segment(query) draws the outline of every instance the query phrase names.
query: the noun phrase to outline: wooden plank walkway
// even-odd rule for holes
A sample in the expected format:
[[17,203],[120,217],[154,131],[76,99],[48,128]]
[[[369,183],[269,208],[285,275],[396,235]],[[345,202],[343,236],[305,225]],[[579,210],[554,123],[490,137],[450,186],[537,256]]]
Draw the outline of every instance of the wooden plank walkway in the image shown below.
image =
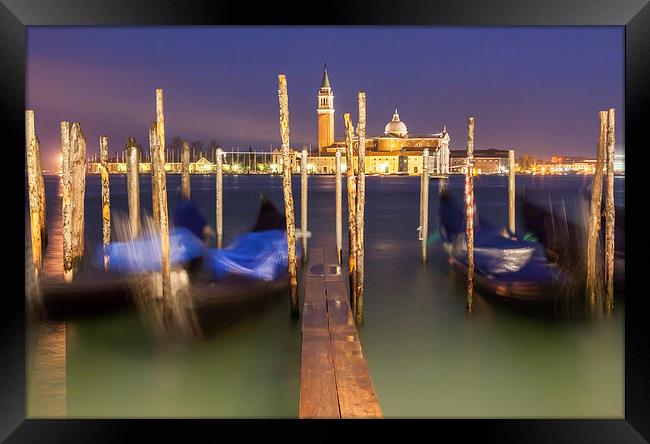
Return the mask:
[[302,313],[302,342],[301,363],[300,418],[382,418],[382,414],[366,362],[364,358],[350,307],[348,294],[334,249],[312,248],[306,280],[305,295]]

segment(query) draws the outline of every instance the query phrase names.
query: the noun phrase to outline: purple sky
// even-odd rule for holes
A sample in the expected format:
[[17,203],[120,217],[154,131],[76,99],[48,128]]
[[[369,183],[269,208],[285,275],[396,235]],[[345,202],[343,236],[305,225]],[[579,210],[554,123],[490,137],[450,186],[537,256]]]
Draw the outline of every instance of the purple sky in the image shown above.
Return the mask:
[[165,88],[166,140],[178,135],[189,141],[215,139],[227,150],[235,146],[261,148],[279,144],[277,73],[285,73],[288,81],[292,146],[316,143],[316,93],[320,85],[323,62],[327,62],[335,99],[336,139],[343,138],[343,113],[350,112],[356,122],[356,91],[367,91],[368,135],[380,135],[396,107],[411,133],[434,133],[447,124],[453,149],[465,149],[467,116],[476,117],[476,148],[514,148],[519,156],[524,153],[547,157],[556,153],[571,155],[594,155],[598,132],[598,110],[616,107],[616,144],[624,144],[624,27],[293,27],[29,27],[27,33],[27,108],[34,109],[45,169],[54,167],[60,149],[59,121],[80,121],[87,138],[89,154],[98,152],[99,135],[108,135],[111,156],[131,136],[148,149],[148,124],[155,119],[155,87]]

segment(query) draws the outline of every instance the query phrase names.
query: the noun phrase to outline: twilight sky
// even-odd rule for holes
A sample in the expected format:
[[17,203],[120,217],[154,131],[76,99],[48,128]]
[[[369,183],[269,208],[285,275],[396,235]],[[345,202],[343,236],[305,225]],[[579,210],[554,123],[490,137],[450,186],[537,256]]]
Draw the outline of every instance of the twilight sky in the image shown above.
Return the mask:
[[176,134],[189,141],[215,139],[227,150],[234,146],[261,148],[280,145],[277,73],[287,74],[292,146],[316,143],[316,95],[326,61],[335,98],[336,140],[343,138],[343,113],[350,112],[356,125],[356,91],[367,91],[367,135],[380,135],[396,107],[411,133],[435,133],[446,124],[451,138],[450,149],[465,149],[467,133],[467,116],[476,117],[475,148],[513,148],[520,153],[548,157],[553,154],[594,155],[598,134],[598,110],[616,107],[616,144],[624,144],[624,27],[243,27],[29,27],[27,33],[27,108],[35,111],[36,131],[41,143],[44,168],[54,168],[60,148],[59,121],[80,121],[88,143],[88,154],[98,153],[99,135],[108,135],[111,156],[131,136],[148,149],[148,124],[155,119],[155,88],[164,87],[167,144]]

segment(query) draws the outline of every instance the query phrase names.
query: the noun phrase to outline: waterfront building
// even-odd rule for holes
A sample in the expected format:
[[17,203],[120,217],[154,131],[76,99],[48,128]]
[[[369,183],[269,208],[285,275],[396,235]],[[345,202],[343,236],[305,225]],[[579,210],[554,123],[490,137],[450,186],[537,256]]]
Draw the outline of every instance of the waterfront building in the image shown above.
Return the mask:
[[562,156],[556,155],[551,158],[551,166],[545,169],[551,169],[551,173],[560,174],[566,173],[587,174],[594,174],[596,165],[596,159],[586,157],[568,156]]
[[[445,125],[441,132],[432,134],[409,134],[407,126],[401,119],[396,108],[390,121],[385,125],[384,134],[376,136],[368,135],[365,142],[366,152],[366,172],[370,174],[420,174],[422,170],[422,154],[424,149],[428,149],[431,157],[430,170],[433,174],[445,175],[449,173],[449,147],[450,137]],[[334,137],[334,95],[325,64],[320,90],[317,94],[317,135],[319,156],[313,159],[315,172],[324,173],[333,172],[334,164],[334,157],[337,150],[345,154],[346,144],[345,139],[336,141]],[[355,133],[352,141],[358,145],[358,137]]]
[[[597,159],[588,157],[566,156],[555,155],[551,157],[551,165],[547,167],[552,170],[552,173],[559,174],[573,173],[580,174],[595,174],[596,160]],[[621,145],[615,145],[614,168],[615,173],[623,174],[625,170],[624,157],[624,147]]]
[[[554,155],[547,161],[524,155],[519,159],[517,171],[523,174],[542,175],[557,175],[578,174],[589,175],[594,174],[596,165],[596,159],[583,156],[572,156]],[[615,159],[615,172],[620,172],[617,165]]]
[[581,163],[591,159],[589,157],[571,156],[567,156],[555,155],[551,157],[551,163],[561,165],[561,164],[568,165],[576,163]]
[[202,156],[199,160],[192,165],[194,171],[191,172],[207,174],[209,173],[216,172],[216,164],[214,164]]
[[[477,174],[503,174],[508,173],[508,150],[492,149],[486,149],[482,150],[474,150],[474,164]],[[452,150],[450,153],[450,173],[466,174],[467,150]]]

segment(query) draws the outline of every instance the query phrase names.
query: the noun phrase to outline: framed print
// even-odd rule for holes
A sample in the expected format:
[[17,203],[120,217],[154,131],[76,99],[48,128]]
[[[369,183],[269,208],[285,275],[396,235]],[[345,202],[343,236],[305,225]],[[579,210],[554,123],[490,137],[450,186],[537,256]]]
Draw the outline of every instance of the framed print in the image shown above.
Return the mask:
[[[48,2],[2,0],[0,14],[5,193],[24,213],[6,204],[7,238],[15,241],[5,256],[7,266],[18,268],[16,251],[24,255],[24,292],[4,292],[2,437],[8,441],[112,441],[132,438],[135,429],[186,436],[225,430],[286,434],[285,428],[310,432],[312,427],[389,431],[394,427],[506,442],[646,442],[648,438],[648,337],[640,258],[626,261],[625,249],[642,254],[644,185],[635,180],[643,176],[644,113],[648,108],[650,6],[645,1],[603,2],[349,2],[290,17],[293,6],[200,2]],[[12,186],[23,182],[23,202]]]

